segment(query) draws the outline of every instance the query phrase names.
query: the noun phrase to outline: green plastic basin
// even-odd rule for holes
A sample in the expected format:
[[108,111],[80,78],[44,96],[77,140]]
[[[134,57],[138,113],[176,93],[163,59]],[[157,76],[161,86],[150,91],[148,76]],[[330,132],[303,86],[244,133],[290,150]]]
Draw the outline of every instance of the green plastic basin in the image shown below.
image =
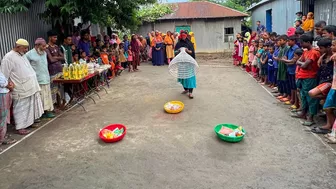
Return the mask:
[[242,130],[245,134],[245,135],[240,136],[236,137],[232,137],[220,134],[219,131],[221,130],[222,126],[233,129],[233,130],[239,128],[239,126],[232,124],[220,124],[218,125],[214,128],[214,130],[215,132],[220,139],[225,141],[227,142],[236,143],[242,141],[240,140],[244,140],[243,139],[246,134],[246,130],[245,132],[244,127]]

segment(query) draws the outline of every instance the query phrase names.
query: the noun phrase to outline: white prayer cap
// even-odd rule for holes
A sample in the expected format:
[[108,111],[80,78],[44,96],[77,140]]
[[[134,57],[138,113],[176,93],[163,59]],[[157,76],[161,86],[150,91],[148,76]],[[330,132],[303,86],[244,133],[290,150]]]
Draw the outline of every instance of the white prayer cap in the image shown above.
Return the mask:
[[17,45],[22,46],[29,46],[29,44],[27,40],[20,38],[22,39],[18,39],[16,42]]

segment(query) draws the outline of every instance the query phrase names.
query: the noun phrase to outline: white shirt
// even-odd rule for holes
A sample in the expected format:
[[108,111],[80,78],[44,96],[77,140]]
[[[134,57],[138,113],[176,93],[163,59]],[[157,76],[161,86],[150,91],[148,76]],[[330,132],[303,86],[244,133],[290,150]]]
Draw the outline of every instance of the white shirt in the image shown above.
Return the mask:
[[8,84],[8,80],[6,78],[3,74],[4,73],[0,72],[0,93],[2,94],[7,93],[10,91],[8,90],[10,89],[6,88]]
[[38,83],[35,71],[34,70],[26,57],[19,54],[19,53],[12,50],[4,56],[3,60],[2,60],[0,69],[1,71],[7,79],[9,79],[13,82],[15,86],[13,91],[12,96],[15,99],[25,98],[33,95],[37,92],[41,90]]

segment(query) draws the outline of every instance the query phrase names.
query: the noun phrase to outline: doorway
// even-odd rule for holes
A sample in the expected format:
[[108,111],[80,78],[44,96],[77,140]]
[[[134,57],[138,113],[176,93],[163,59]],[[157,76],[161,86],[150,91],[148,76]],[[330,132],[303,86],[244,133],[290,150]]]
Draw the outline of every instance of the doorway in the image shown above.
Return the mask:
[[268,32],[272,32],[272,9],[270,9],[266,11],[266,28]]
[[182,30],[190,32],[191,31],[191,27],[189,25],[185,25],[183,26],[176,26],[175,29],[176,32],[180,33],[181,29]]

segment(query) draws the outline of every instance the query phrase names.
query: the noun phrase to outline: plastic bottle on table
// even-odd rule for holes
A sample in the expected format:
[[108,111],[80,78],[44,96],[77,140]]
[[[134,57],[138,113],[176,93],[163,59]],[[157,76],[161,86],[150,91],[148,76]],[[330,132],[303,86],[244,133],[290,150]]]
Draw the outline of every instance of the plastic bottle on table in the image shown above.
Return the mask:
[[88,68],[87,63],[84,63],[83,66],[84,76],[87,76],[88,74]]
[[69,78],[69,71],[68,66],[69,65],[65,64],[63,66],[63,78],[66,80],[70,79]]
[[76,80],[80,79],[79,72],[79,64],[75,64],[74,68],[74,72],[75,78]]
[[84,76],[83,67],[83,63],[82,63],[78,65],[78,74],[79,72],[78,76],[79,74],[79,79],[83,78]]
[[74,68],[73,64],[70,64],[69,69],[68,67],[69,73],[69,79],[72,79],[70,80],[75,79],[74,72]]

